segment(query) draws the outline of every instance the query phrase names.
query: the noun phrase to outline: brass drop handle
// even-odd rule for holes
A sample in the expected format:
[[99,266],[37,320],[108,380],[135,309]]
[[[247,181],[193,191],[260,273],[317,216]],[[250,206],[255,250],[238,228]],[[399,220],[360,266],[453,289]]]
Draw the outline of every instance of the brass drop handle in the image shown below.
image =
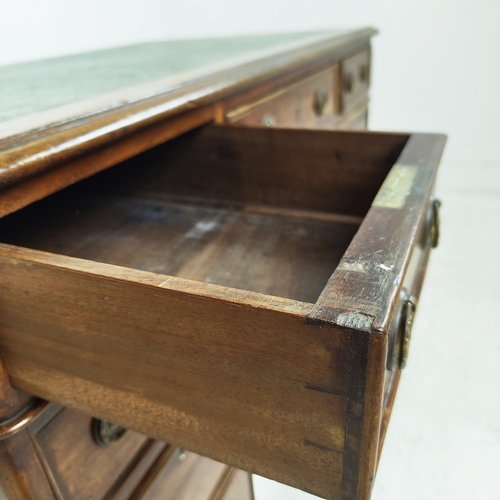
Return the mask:
[[105,421],[97,418],[93,418],[91,422],[91,429],[92,437],[94,441],[98,446],[103,447],[107,447],[116,442],[122,438],[126,432],[126,429],[110,422]]
[[359,75],[360,81],[366,83],[368,80],[368,65],[364,64],[361,64],[359,68]]
[[429,237],[430,239],[432,248],[436,248],[439,244],[440,232],[440,213],[441,201],[438,199],[433,199],[431,203],[431,216]]
[[324,89],[320,88],[318,88],[315,93],[314,102],[314,109],[317,115],[320,116],[324,114],[328,101],[328,94]]
[[397,368],[402,369],[406,366],[408,358],[414,320],[416,309],[416,300],[410,296],[407,290],[403,288],[400,293],[399,299],[388,335],[388,354],[386,366],[388,370],[393,370]]
[[407,363],[409,353],[409,349],[411,340],[412,331],[416,309],[416,305],[411,299],[407,299],[403,306],[403,322],[402,340],[400,354],[400,368],[404,369]]

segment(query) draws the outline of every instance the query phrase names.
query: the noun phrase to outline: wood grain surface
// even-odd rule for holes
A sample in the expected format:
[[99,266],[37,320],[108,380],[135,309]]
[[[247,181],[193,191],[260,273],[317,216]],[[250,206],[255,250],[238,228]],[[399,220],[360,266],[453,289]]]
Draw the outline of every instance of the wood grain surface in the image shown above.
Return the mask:
[[309,302],[315,302],[333,272],[358,228],[358,224],[346,221],[317,220],[295,214],[291,217],[281,214],[250,213],[243,210],[191,205],[121,196],[93,195],[73,190],[35,205],[0,222],[3,242],[80,258],[216,284]]
[[[340,110],[340,102],[336,100],[338,80],[337,76],[339,67],[337,65],[312,75],[291,86],[283,88],[254,102],[247,103],[226,113],[225,121],[229,123],[237,123],[244,125],[263,126],[266,116],[271,122],[267,126],[282,126],[304,128],[318,128],[321,118],[336,115]],[[317,91],[322,92],[325,97],[324,107],[319,110],[316,105]]]
[[207,123],[212,119],[213,111],[211,107],[204,107],[180,115],[148,127],[145,127],[138,131],[110,141],[104,140],[100,147],[87,153],[70,155],[61,163],[50,156],[46,158],[51,167],[25,179],[21,182],[2,189],[0,199],[0,217],[9,214],[75,183],[91,176],[122,161],[180,135],[187,131]]
[[276,129],[227,125],[202,127],[129,160],[118,167],[120,173],[110,171],[100,179],[107,186],[115,185],[116,192],[124,192],[143,197],[176,196],[182,198],[201,198],[238,204],[252,204],[357,216],[364,217],[383,181],[408,140],[408,134],[288,129]]
[[[348,380],[346,351],[349,335],[305,324],[306,315],[312,306],[300,302],[76,259],[2,245],[0,267],[6,278],[1,294],[0,345],[13,381],[19,387],[37,395],[106,419],[153,437],[174,443],[206,456],[332,498],[338,496],[341,486]],[[50,281],[50,294],[45,288]]]

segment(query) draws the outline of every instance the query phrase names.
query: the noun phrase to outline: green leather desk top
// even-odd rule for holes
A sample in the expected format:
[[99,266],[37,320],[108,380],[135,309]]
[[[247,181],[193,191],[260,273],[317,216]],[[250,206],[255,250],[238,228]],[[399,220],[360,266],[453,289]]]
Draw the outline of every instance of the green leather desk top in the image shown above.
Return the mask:
[[[77,102],[101,94],[110,92],[166,77],[177,75],[242,56],[247,56],[255,52],[321,35],[323,33],[290,33],[269,35],[211,39],[176,40],[148,43],[48,59],[0,67],[0,122]],[[335,35],[335,31],[327,34]]]

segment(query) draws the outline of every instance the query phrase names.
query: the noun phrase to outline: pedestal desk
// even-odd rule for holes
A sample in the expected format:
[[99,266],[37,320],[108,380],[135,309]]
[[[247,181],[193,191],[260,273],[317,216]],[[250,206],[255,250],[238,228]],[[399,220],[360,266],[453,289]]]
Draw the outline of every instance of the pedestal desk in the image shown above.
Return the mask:
[[333,500],[369,498],[401,370],[406,363],[411,330],[429,254],[439,239],[438,201],[431,194],[445,139],[441,135],[367,132],[372,29],[151,43],[0,68],[0,389],[0,482],[8,499],[125,499],[240,500],[253,498],[251,472]]

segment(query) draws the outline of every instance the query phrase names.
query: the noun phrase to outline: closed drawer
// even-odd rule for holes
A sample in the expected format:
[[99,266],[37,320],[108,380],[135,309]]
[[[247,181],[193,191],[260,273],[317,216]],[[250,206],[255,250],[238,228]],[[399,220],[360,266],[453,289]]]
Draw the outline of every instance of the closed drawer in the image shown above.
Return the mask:
[[53,408],[32,425],[31,432],[45,464],[47,473],[59,498],[66,500],[93,500],[110,498],[133,469],[142,459],[152,440],[134,432],[127,431],[113,443],[113,433],[108,433],[109,445],[105,446],[97,444],[92,434],[92,418],[80,412],[68,409]]
[[321,120],[337,114],[339,110],[338,93],[338,74],[339,68],[336,66],[314,75],[296,84],[257,101],[228,112],[225,119],[230,123],[237,123],[241,125],[279,127],[314,127],[321,123]]
[[341,67],[341,86],[342,112],[346,111],[359,101],[367,96],[370,82],[370,51],[364,51],[349,58],[343,61]]
[[329,131],[207,125],[10,216],[0,221],[0,348],[13,383],[35,395],[76,407],[163,441],[177,443],[203,456],[298,487],[328,499],[368,497],[383,434],[382,407],[391,408],[385,384],[400,368],[402,356],[398,355],[387,371],[393,325],[405,327],[399,298],[404,286],[416,305],[436,226],[431,195],[444,141],[441,135]]
[[220,486],[219,490],[213,493],[211,500],[254,500],[252,478],[250,474],[243,471],[232,468],[228,468],[224,479]]
[[253,500],[253,494],[251,478],[250,474],[212,460],[181,449],[167,446],[154,462],[143,476],[139,484],[132,488],[127,484],[113,496],[114,500],[212,500]]
[[365,130],[367,129],[367,125],[368,115],[366,110],[363,111],[356,115],[346,124],[345,129],[354,130]]
[[368,125],[368,109],[363,106],[353,108],[351,112],[346,115],[346,119],[339,122],[338,127],[339,129],[350,130],[366,130]]
[[176,449],[169,458],[168,462],[158,475],[150,483],[146,490],[132,498],[148,500],[210,500],[213,492],[218,484],[222,480],[226,465],[181,449]]

